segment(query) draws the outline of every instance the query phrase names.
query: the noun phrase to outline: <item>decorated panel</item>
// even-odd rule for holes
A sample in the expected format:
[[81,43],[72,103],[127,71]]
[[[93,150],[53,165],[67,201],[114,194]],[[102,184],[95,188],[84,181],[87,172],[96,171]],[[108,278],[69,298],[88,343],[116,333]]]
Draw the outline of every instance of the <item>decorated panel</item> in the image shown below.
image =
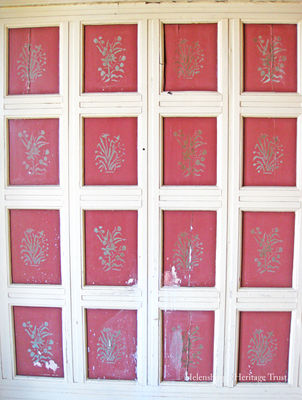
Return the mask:
[[215,285],[216,234],[216,211],[164,211],[163,218],[163,228],[164,240],[163,253],[164,285],[169,286],[199,287],[198,286],[210,287]]
[[88,378],[93,379],[106,379],[135,380],[137,377],[136,369],[137,363],[137,312],[134,310],[111,310],[90,309],[86,310],[87,324],[87,346],[88,368]]
[[137,284],[137,211],[96,211],[85,211],[85,237],[86,277],[86,285],[108,285],[129,286]]
[[60,377],[64,376],[63,356],[62,335],[62,312],[60,308],[40,307],[27,307],[13,306],[15,337],[16,367],[17,375]]
[[137,92],[137,25],[130,25],[124,24],[122,25],[86,25],[84,31],[84,92]]
[[13,283],[34,284],[61,284],[60,241],[60,216],[58,210],[23,210],[15,209],[10,211],[10,235],[11,257],[11,270]]
[[84,176],[85,185],[137,185],[137,118],[87,118],[84,120],[85,168]]
[[36,27],[34,28],[17,28],[9,29],[9,59],[8,94],[12,95],[29,94],[53,94],[59,92],[59,27]]
[[163,311],[163,379],[169,381],[207,382],[213,381],[213,353],[214,331],[214,311]]
[[239,359],[238,376],[238,381],[246,383],[265,382],[287,382],[288,376],[288,367],[289,347],[291,312],[240,312],[240,319]]

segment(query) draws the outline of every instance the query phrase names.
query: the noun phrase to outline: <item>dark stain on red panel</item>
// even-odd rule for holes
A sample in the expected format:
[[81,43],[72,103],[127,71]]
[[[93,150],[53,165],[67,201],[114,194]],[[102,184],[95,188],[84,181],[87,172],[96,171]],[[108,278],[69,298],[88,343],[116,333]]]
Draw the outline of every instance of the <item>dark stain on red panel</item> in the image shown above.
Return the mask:
[[213,381],[213,354],[214,332],[214,311],[163,311],[163,379],[167,381],[209,382]]
[[60,240],[60,218],[58,210],[19,210],[15,209],[10,211],[10,230],[12,281],[13,283],[34,284],[61,284]]
[[133,380],[137,379],[136,367],[137,363],[137,312],[134,310],[111,310],[90,309],[86,310],[87,326],[87,346],[88,368],[88,378],[93,379],[106,379]]
[[217,91],[217,24],[167,24],[164,26],[165,44],[165,78],[164,91]]
[[85,185],[137,185],[137,118],[86,118],[84,121],[85,162]]
[[17,28],[9,29],[9,83],[8,92],[10,95],[21,94],[54,94],[59,92],[59,27],[37,27],[35,28]]
[[9,120],[9,183],[12,185],[59,185],[59,119],[16,119],[14,120]]
[[137,92],[137,25],[121,25],[93,25],[85,26],[84,37],[85,50],[84,53],[84,92]]
[[292,287],[293,257],[295,217],[295,212],[243,212],[243,234],[242,257],[242,262],[241,285],[244,287]]
[[291,312],[240,312],[240,323],[239,356],[238,381],[243,383],[273,382],[278,383],[287,382],[288,376],[288,367],[289,347]]
[[14,314],[15,339],[16,357],[16,361],[17,375],[41,376],[58,377],[64,377],[62,337],[62,312],[60,308],[30,307],[25,307],[13,306]]
[[243,182],[244,186],[296,186],[296,142],[297,120],[293,118],[244,118],[244,178]]
[[217,125],[216,118],[195,118],[164,118],[164,185],[216,185],[217,138]]
[[86,249],[85,253],[86,259],[86,285],[107,285],[129,286],[137,284],[137,211],[96,211],[85,211],[85,239]]
[[168,286],[207,287],[211,287],[215,285],[216,236],[216,211],[165,211],[163,217],[164,244],[163,249],[164,271],[164,285]]
[[244,91],[274,92],[296,92],[297,88],[297,26],[293,24],[244,24]]

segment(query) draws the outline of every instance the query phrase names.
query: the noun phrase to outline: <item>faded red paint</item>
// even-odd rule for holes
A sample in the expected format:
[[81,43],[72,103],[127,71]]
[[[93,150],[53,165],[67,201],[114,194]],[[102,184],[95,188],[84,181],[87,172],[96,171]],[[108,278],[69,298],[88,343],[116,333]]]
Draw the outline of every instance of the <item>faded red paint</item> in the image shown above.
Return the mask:
[[216,242],[216,211],[164,211],[163,220],[163,230],[164,238],[163,242],[164,278],[163,276],[164,285],[175,286],[211,287],[215,285]]
[[216,185],[217,138],[217,123],[216,118],[183,118],[178,117],[176,118],[164,118],[164,185]]
[[[59,93],[59,27],[37,27],[35,28],[17,28],[9,29],[9,59],[8,94],[12,95],[21,94],[52,94]],[[20,57],[25,43],[29,43],[31,50],[31,64],[33,64],[33,55],[38,46],[41,46],[41,50],[46,61],[42,68],[45,69],[40,77],[31,80],[29,87],[21,78],[20,73],[21,58]],[[27,69],[30,63],[25,63],[25,69]]]
[[[297,92],[297,26],[294,24],[244,24],[244,91],[274,92]],[[276,71],[276,78],[265,83],[267,69],[262,69],[266,61],[274,71],[275,66],[282,68],[280,73],[280,69]],[[272,40],[279,39],[281,43],[277,44],[278,49],[275,58],[270,56],[270,49],[272,49]],[[268,48],[268,52],[264,53],[257,48],[257,43],[259,47],[259,40],[263,40],[263,46]]]
[[[240,312],[240,319],[239,357],[238,376],[238,381],[243,383],[264,382],[273,382],[278,383],[287,382],[288,370],[289,345],[291,312]],[[258,350],[258,357],[253,350],[255,347],[254,343],[258,343],[256,347]],[[258,338],[252,342],[252,338]]]
[[135,380],[137,377],[136,369],[137,361],[137,312],[134,310],[116,310],[86,309],[87,331],[87,340],[88,378],[93,379],[106,379]]
[[[165,46],[165,76],[164,91],[217,91],[217,24],[164,24]],[[191,72],[195,69],[195,73]]]
[[214,332],[214,311],[163,311],[163,380],[170,381],[212,382],[213,378],[213,354]]
[[[59,185],[59,119],[13,119],[8,121],[9,133],[9,183],[12,185]],[[32,143],[41,135],[41,131],[45,132],[43,140],[33,146]],[[33,172],[32,169],[33,164],[39,167],[43,167],[43,171]],[[24,134],[28,134],[28,138],[24,141]],[[47,144],[41,146],[42,142]]]
[[[85,211],[85,231],[86,285],[107,285],[130,286],[137,284],[137,211],[121,211],[117,210],[113,211],[96,211]],[[119,238],[114,245],[112,241],[104,239],[115,233],[119,232],[116,237]],[[100,240],[95,231],[96,227],[98,231],[101,226],[105,234],[99,234]],[[119,269],[115,270],[114,264],[119,264]],[[105,263],[99,258],[102,257]]]
[[[60,240],[60,216],[58,210],[21,210],[15,209],[10,211],[10,232],[11,254],[11,263],[12,283],[37,284],[61,284]],[[33,246],[36,250],[34,252],[36,256],[40,253],[43,261],[31,263],[29,259],[24,256],[28,253],[28,247],[26,243]],[[43,245],[41,238],[46,240]],[[34,236],[27,230],[32,230]],[[40,251],[42,246],[43,255]]]
[[[296,142],[297,120],[294,118],[244,118],[244,177],[243,182],[244,186],[296,186]],[[267,159],[271,160],[267,163],[271,166],[275,164],[277,168],[273,167],[269,172],[266,168],[262,168],[265,164],[261,159],[265,153]],[[262,143],[264,151],[259,151],[259,141]],[[271,144],[277,140],[278,149]]]
[[[120,25],[86,25],[84,31],[84,42],[85,46],[84,53],[84,92],[137,92],[137,25],[118,24]],[[110,73],[118,66],[120,71],[120,62],[115,63],[114,59],[122,62],[122,68],[124,72],[121,73],[121,77],[115,78],[115,81],[111,79],[107,82],[102,79],[100,67],[104,70],[107,60],[114,60],[110,67]],[[94,40],[100,37],[104,40],[104,45],[101,49],[102,52],[99,51]],[[123,50],[116,53],[112,52],[112,46],[117,43],[119,36],[121,39],[115,47]],[[119,56],[127,58],[120,61]]]
[[[85,185],[137,185],[137,118],[85,118],[84,123],[85,159]],[[100,152],[103,140],[103,143],[112,143],[107,149],[108,159],[113,167],[110,172],[106,168],[100,169],[101,165],[99,161],[104,161]],[[118,142],[120,149],[120,155],[112,151],[114,142]],[[119,161],[119,166],[114,169],[114,163],[115,159]],[[99,158],[95,158],[99,154]],[[109,163],[105,163],[107,167]],[[109,150],[112,153],[109,155]],[[106,137],[103,135],[109,135]]]
[[[13,306],[15,338],[16,364],[16,371],[17,375],[41,376],[58,377],[64,377],[63,353],[62,338],[62,311],[60,308],[40,307],[29,307]],[[53,343],[49,344],[51,355],[46,355],[46,359],[50,358],[48,365],[54,366],[50,361],[53,361],[57,366],[56,370],[46,367],[46,363],[40,362],[41,366],[35,365],[31,355],[33,348],[37,348],[37,344],[44,354],[46,340],[52,340]],[[32,339],[27,333],[24,326],[27,322],[31,322],[33,330],[35,326],[39,328],[47,323],[47,328],[51,335],[42,338],[42,342],[36,334]]]
[[[295,217],[295,212],[243,212],[243,234],[242,257],[242,262],[241,285],[244,287],[292,287],[293,258]],[[258,244],[256,238],[264,241],[262,246]],[[256,230],[257,226],[260,230],[261,234],[257,234]],[[265,268],[270,265],[278,268]],[[267,253],[266,258],[263,252]],[[272,260],[272,256],[277,261]],[[270,236],[274,233],[274,237]],[[270,237],[274,240],[273,243]]]

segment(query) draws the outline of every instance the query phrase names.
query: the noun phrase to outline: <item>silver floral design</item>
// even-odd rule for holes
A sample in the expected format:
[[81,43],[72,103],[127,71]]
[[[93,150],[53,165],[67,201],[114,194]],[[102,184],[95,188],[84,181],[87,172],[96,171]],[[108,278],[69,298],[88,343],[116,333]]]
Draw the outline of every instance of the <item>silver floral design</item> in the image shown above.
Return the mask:
[[180,39],[177,46],[176,55],[176,63],[178,71],[178,78],[189,79],[193,79],[196,75],[200,73],[203,68],[204,57],[204,53],[199,41],[190,42],[186,39]]
[[283,156],[284,148],[280,141],[278,135],[271,138],[266,134],[261,134],[254,148],[253,155],[253,166],[255,166],[258,173],[262,172],[264,174],[272,174],[275,170],[279,169],[283,162]]
[[33,267],[38,267],[47,259],[48,255],[49,246],[49,242],[43,230],[38,232],[31,228],[29,228],[24,232],[24,236],[21,241],[20,248],[21,258],[25,265]]
[[274,36],[273,38],[265,40],[260,34],[255,40],[258,51],[260,54],[261,66],[257,68],[260,73],[261,82],[265,84],[270,82],[274,82],[278,83],[282,80],[285,75],[285,71],[284,69],[287,58],[284,54],[286,50],[282,45],[280,36]]
[[107,40],[106,43],[102,36],[97,37],[99,38],[94,38],[93,42],[94,42],[101,56],[101,65],[98,69],[102,80],[106,83],[111,82],[116,82],[124,77],[125,72],[124,68],[126,59],[126,49],[121,46],[122,38],[121,36],[117,36],[117,37],[114,41]]
[[125,263],[125,253],[127,249],[125,244],[126,240],[122,235],[121,228],[120,226],[114,227],[112,231],[108,229],[106,230],[101,226],[94,228],[94,232],[95,232],[100,242],[102,254],[99,257],[99,261],[100,259],[102,264],[104,272],[113,271],[120,271]]
[[272,360],[276,353],[278,346],[277,341],[272,331],[270,331],[266,335],[262,329],[255,329],[254,333],[250,340],[248,347],[248,358],[252,365],[263,366],[267,365]]
[[97,346],[97,356],[101,361],[102,363],[106,363],[113,364],[117,361],[121,359],[123,354],[124,349],[124,345],[122,339],[120,330],[115,331],[110,328],[103,328],[98,339]]
[[121,167],[125,160],[124,158],[125,154],[125,147],[120,140],[120,136],[114,136],[112,139],[109,134],[105,133],[99,137],[99,141],[97,145],[97,149],[95,151],[95,163],[99,171],[99,172],[108,174],[116,172]]
[[18,67],[17,65],[18,74],[24,83],[28,94],[31,88],[31,83],[41,77],[45,71],[46,61],[47,61],[46,54],[42,49],[42,45],[33,45],[29,42],[25,42],[23,46],[21,52],[17,61]]
[[33,176],[36,175],[42,175],[46,173],[50,161],[49,158],[50,151],[46,146],[49,144],[46,140],[45,135],[45,131],[41,130],[36,134],[32,133],[28,134],[26,130],[24,130],[20,132],[19,131],[18,136],[22,142],[25,148],[26,159],[22,162],[28,174]]

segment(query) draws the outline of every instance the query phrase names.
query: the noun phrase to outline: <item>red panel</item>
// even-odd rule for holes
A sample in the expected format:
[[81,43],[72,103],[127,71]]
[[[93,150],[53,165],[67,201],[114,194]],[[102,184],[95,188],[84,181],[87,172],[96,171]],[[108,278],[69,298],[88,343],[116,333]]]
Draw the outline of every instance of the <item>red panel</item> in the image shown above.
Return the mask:
[[294,212],[243,212],[243,236],[242,259],[242,268],[241,285],[244,287],[291,287],[292,283],[293,257],[295,214]]
[[217,146],[217,127],[216,118],[164,118],[164,185],[216,185],[216,162],[217,156],[216,152]]
[[9,120],[9,155],[10,159],[9,166],[10,185],[55,185],[59,184],[59,119],[17,119],[15,120]]
[[118,285],[122,286],[135,285],[137,281],[137,211],[126,211],[86,211],[85,213],[86,273],[86,285]]
[[205,286],[210,287],[215,285],[215,269],[216,247],[216,212],[212,211],[165,211],[163,216],[164,226],[164,285],[172,286]]
[[50,94],[59,92],[59,27],[39,27],[37,28],[19,28],[9,29],[9,84],[8,93],[12,95],[17,94]]
[[187,381],[208,382],[213,380],[213,353],[214,331],[214,311],[163,311],[163,379],[170,381]]
[[165,91],[217,91],[217,24],[170,24],[164,26],[165,32]]
[[137,25],[96,25],[94,26],[85,26],[85,67],[84,78],[85,92],[137,92]]
[[297,27],[293,24],[244,24],[244,91],[277,92],[296,92],[297,88]]
[[17,307],[13,307],[14,313],[15,340],[16,352],[16,361],[17,375],[61,377],[65,376],[64,375],[62,337],[62,313],[60,308],[28,307]]
[[12,283],[53,284],[61,284],[60,249],[60,218],[58,210],[10,210],[11,255],[12,273]]
[[137,185],[137,118],[87,118],[84,120],[85,140],[85,185]]
[[296,186],[296,137],[297,123],[296,119],[290,118],[244,118],[244,180],[243,184],[247,186]]
[[241,312],[240,325],[240,329],[238,381],[247,383],[258,382],[287,382],[289,343],[291,312]]
[[88,378],[95,379],[111,379],[134,380],[137,378],[136,372],[137,358],[137,312],[133,310],[108,310],[86,309],[87,323],[87,342],[88,372]]

